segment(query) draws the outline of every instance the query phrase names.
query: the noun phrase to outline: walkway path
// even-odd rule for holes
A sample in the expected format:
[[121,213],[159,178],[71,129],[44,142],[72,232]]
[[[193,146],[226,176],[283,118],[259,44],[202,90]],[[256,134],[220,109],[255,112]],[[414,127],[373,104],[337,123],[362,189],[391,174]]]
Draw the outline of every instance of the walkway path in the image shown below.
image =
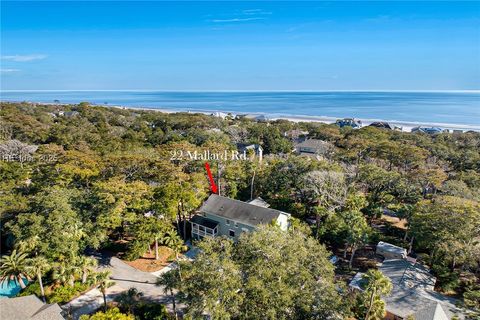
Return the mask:
[[[99,270],[111,270],[111,278],[115,283],[115,285],[107,289],[107,301],[112,301],[116,295],[133,287],[144,294],[144,299],[153,301],[164,304],[171,310],[171,300],[169,296],[164,294],[163,288],[155,285],[157,279],[156,275],[149,273],[140,271],[128,265],[119,259],[105,252],[94,255],[99,261]],[[90,313],[101,307],[103,303],[103,298],[101,293],[98,289],[94,289],[62,306],[66,310],[71,310],[74,319],[78,319],[80,315]]]

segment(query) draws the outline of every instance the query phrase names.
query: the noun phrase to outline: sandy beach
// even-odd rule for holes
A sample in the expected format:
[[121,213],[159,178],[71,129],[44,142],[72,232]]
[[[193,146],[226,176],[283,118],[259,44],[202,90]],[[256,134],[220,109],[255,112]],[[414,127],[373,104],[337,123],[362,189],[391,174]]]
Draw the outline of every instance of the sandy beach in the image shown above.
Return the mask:
[[[455,124],[431,122],[412,122],[383,119],[373,119],[355,118],[356,120],[360,120],[364,126],[367,126],[374,122],[388,122],[390,125],[401,128],[405,132],[411,132],[412,129],[416,127],[437,127],[451,131],[455,130],[468,131],[476,131],[480,132],[480,126],[464,124]],[[248,113],[249,115],[264,116],[269,120],[277,120],[281,119],[296,122],[316,122],[328,124],[334,123],[339,119],[343,119],[340,117],[317,116],[299,115],[286,115],[259,113]],[[201,110],[192,110],[188,111],[182,110],[177,110],[162,108],[143,107],[121,106],[110,106],[104,105],[101,107],[112,107],[124,109],[151,111],[155,111],[167,113],[187,112],[190,113],[199,113],[207,115],[216,116],[225,115],[229,113],[233,116],[240,115],[240,113],[228,112],[221,110],[213,110],[209,111]]]

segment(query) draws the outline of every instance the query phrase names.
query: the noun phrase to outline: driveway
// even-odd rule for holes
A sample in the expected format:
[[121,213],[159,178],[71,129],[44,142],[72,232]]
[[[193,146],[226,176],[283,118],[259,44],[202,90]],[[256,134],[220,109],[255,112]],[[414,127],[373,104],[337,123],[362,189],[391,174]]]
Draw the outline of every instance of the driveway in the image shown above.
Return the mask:
[[[155,274],[140,271],[128,265],[108,252],[100,252],[92,255],[99,261],[99,271],[104,270],[110,270],[111,274],[111,280],[114,281],[114,285],[106,290],[107,301],[113,301],[116,295],[133,287],[143,293],[143,299],[157,302],[166,305],[168,310],[172,310],[170,295],[165,295],[163,287],[155,285],[157,278]],[[72,314],[74,319],[78,319],[83,314],[92,313],[103,305],[103,298],[101,293],[98,289],[94,289],[71,301],[61,308],[68,311]]]

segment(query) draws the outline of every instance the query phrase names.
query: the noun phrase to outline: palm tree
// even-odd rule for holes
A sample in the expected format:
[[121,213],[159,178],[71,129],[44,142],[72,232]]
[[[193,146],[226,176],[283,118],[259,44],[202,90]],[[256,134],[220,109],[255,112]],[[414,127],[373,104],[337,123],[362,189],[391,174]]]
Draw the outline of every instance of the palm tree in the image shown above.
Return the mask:
[[17,250],[13,250],[10,256],[4,255],[0,260],[0,282],[8,281],[13,280],[19,283],[20,286],[23,290],[26,286],[23,279],[28,279],[27,264],[27,254],[21,252],[17,252]]
[[366,304],[368,305],[365,320],[382,319],[385,313],[384,304],[380,297],[382,295],[387,295],[391,292],[392,288],[391,282],[389,278],[384,276],[382,272],[378,270],[371,269],[363,276],[366,281],[366,287],[364,292],[367,299]]
[[164,239],[164,244],[174,251],[176,260],[178,260],[179,256],[180,253],[188,249],[188,248],[184,243],[180,236],[173,230],[170,231],[165,234]]
[[151,231],[153,235],[154,239],[155,249],[155,259],[159,261],[159,254],[158,250],[159,244],[159,240],[163,240],[163,238],[165,234],[165,223],[161,220],[155,217],[150,226],[151,226]]
[[27,261],[29,265],[28,265],[27,269],[29,273],[32,277],[36,276],[40,286],[42,298],[44,303],[46,303],[44,288],[42,280],[42,274],[43,274],[48,271],[51,267],[47,259],[42,256],[38,256]]
[[179,274],[178,270],[174,269],[162,274],[157,280],[156,285],[159,286],[163,286],[164,288],[164,293],[166,294],[170,294],[172,301],[173,310],[175,317],[177,320],[176,303],[175,298],[174,289],[179,287]]
[[188,249],[188,247],[186,246],[181,238],[175,231],[171,230],[166,234],[164,238],[164,242],[168,247],[174,251],[175,255],[175,260],[178,266],[179,273],[179,277],[180,281],[182,280],[179,259],[179,254],[184,251]]
[[64,262],[57,264],[57,265],[54,269],[53,273],[52,278],[63,285],[74,286],[75,281],[75,277],[76,277],[79,271],[79,267],[76,266],[72,264],[68,264],[65,262]]
[[107,309],[106,294],[106,289],[111,286],[113,285],[113,281],[110,280],[110,275],[111,275],[110,271],[106,270],[108,271],[99,272],[95,274],[95,280],[98,285],[98,287],[101,292],[103,296],[104,304],[104,311],[108,310]]
[[80,269],[81,269],[82,277],[82,284],[86,284],[87,280],[89,274],[93,273],[98,264],[97,260],[93,258],[84,256],[81,256],[78,260],[77,264]]
[[123,307],[127,306],[125,307],[128,309],[128,313],[133,314],[133,312],[134,308],[139,301],[143,295],[143,293],[138,291],[139,290],[131,286],[131,288],[124,292],[123,292],[118,296],[114,299]]

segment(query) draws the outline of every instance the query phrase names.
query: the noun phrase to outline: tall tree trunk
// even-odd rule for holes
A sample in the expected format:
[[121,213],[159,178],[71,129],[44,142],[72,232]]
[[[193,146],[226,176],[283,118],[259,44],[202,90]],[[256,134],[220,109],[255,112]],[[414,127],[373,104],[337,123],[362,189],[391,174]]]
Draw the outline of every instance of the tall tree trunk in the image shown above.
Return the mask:
[[413,246],[414,238],[414,236],[412,236],[409,244],[409,248],[407,254],[410,254],[412,250]]
[[170,289],[170,292],[172,300],[173,311],[175,316],[175,319],[177,319],[176,305],[175,296],[173,292],[173,289]]
[[41,273],[39,272],[37,273],[37,277],[39,284],[40,288],[43,302],[46,303],[46,301],[44,289],[42,279]]
[[403,240],[406,241],[408,236],[408,228],[405,232]]
[[370,299],[370,303],[365,317],[365,320],[368,320],[369,319],[369,315],[373,306],[373,303],[376,289],[375,291],[375,288],[372,292]]
[[348,258],[347,257],[348,244],[345,244],[343,256],[344,259]]
[[353,246],[352,248],[352,252],[349,262],[349,267],[351,270],[353,262],[355,253],[357,249],[356,246]]
[[256,170],[254,170],[253,173],[251,183],[250,198],[250,200],[253,200],[254,188],[254,182]]
[[85,284],[87,281],[87,270],[83,270],[82,275],[82,284]]
[[21,288],[24,289],[26,288],[26,286],[24,282],[22,277],[20,275],[17,279],[17,281],[18,281]]
[[158,244],[158,237],[155,237],[155,260],[159,260]]
[[104,312],[108,311],[107,310],[107,306],[106,295],[105,290],[102,290],[103,299],[104,303]]
[[179,252],[175,252],[177,265],[178,266],[179,274],[180,283],[182,283],[182,280],[181,267],[179,262],[178,253]]
[[186,233],[186,217],[184,213],[183,215],[183,232],[184,240],[188,239],[187,238]]

